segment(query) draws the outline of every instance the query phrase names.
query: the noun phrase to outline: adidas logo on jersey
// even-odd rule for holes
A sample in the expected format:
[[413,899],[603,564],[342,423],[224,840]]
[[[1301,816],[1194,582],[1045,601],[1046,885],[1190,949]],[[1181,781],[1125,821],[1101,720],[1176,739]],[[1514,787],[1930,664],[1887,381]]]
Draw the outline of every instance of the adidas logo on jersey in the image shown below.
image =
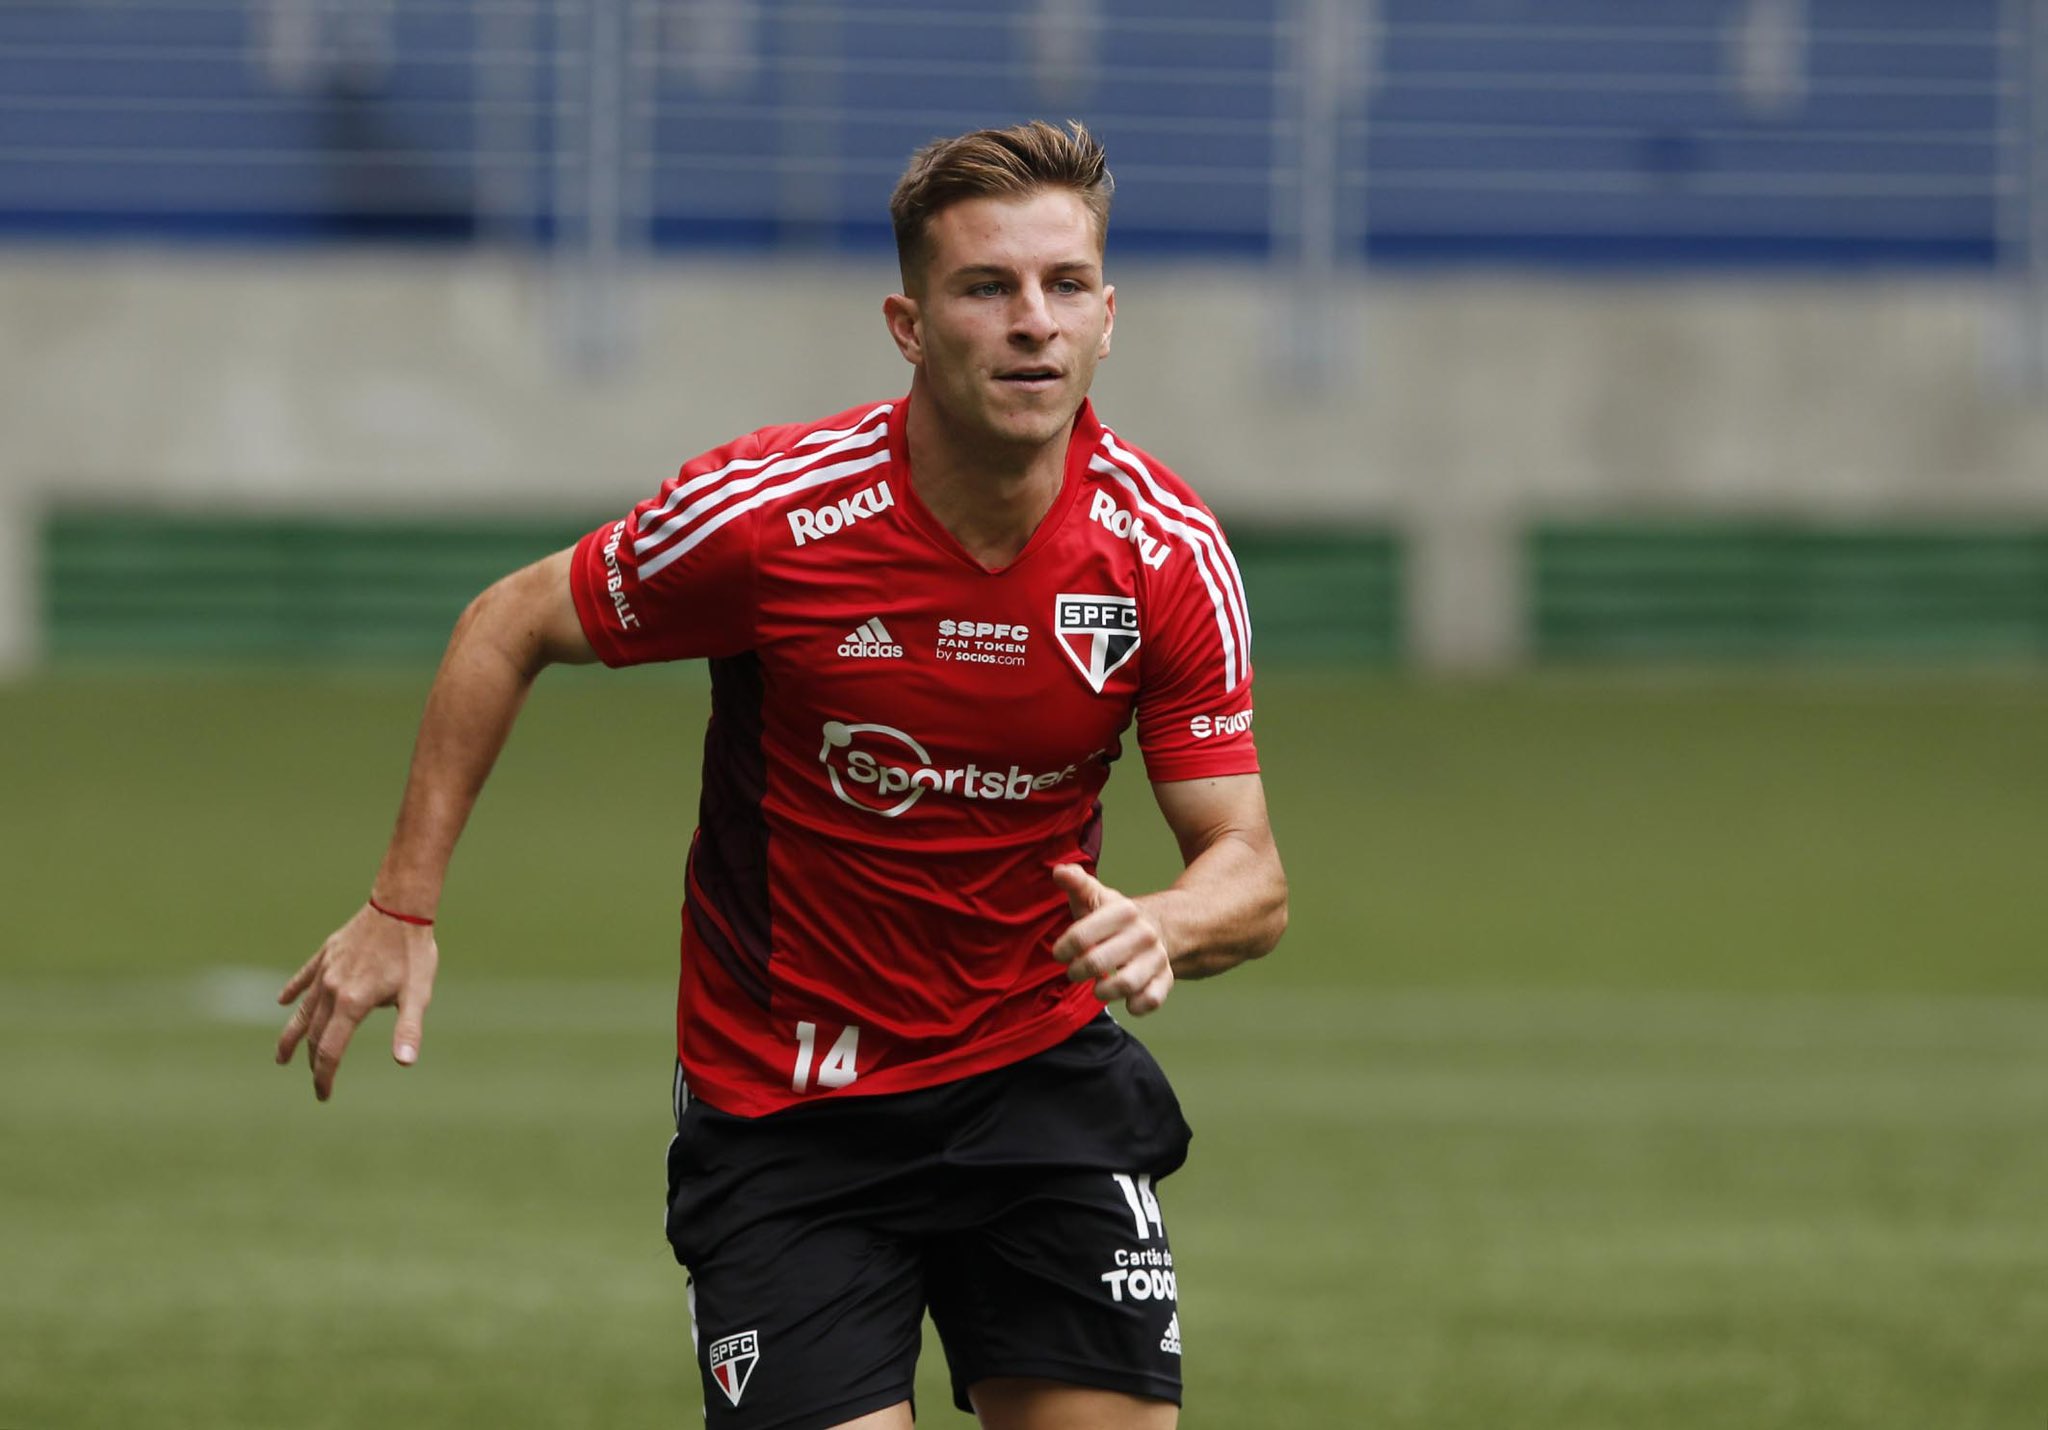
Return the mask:
[[1171,1318],[1159,1346],[1161,1351],[1177,1355],[1182,1355],[1182,1349],[1177,1311]]
[[869,620],[847,634],[837,648],[837,652],[841,657],[858,658],[902,658],[905,649],[896,641],[878,616]]

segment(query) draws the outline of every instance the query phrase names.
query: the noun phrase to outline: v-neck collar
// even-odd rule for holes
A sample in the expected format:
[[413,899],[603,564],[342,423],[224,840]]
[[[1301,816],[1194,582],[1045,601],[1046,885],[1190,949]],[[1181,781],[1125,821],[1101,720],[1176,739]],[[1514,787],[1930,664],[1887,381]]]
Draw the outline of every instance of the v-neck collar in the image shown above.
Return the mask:
[[1084,399],[1075,417],[1064,462],[1060,490],[1017,557],[1002,567],[989,568],[974,558],[926,506],[912,481],[907,436],[910,397],[906,395],[895,407],[888,419],[891,468],[900,474],[905,494],[903,506],[910,519],[937,547],[980,574],[996,577],[1018,569],[1046,544],[1058,530],[1086,482],[1089,461],[1100,440],[1102,428],[1093,411],[1091,399]]

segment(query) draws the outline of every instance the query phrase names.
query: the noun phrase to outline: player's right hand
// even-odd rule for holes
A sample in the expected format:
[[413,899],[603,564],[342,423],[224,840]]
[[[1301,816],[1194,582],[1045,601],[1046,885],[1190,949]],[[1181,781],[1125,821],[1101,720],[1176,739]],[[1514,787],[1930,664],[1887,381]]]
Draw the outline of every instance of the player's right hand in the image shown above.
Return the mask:
[[358,1025],[375,1007],[396,1006],[398,1013],[392,1048],[395,1061],[408,1067],[417,1060],[426,1010],[438,964],[438,951],[431,927],[411,925],[381,914],[366,903],[347,923],[334,932],[281,990],[279,1004],[300,1000],[276,1044],[276,1063],[287,1064],[303,1041],[318,1100],[330,1098],[338,1066]]

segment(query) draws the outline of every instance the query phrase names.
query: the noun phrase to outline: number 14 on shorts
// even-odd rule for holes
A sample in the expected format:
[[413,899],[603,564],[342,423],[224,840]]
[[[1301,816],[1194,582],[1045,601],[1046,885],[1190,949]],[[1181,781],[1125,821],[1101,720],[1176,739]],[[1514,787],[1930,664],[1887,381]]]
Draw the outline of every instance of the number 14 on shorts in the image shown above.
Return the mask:
[[[858,1078],[857,1060],[859,1033],[859,1025],[846,1025],[826,1050],[824,1060],[815,1067],[815,1085],[824,1089],[836,1089],[852,1083]],[[797,1046],[791,1088],[799,1094],[810,1092],[813,1083],[818,1033],[817,1024],[810,1022],[800,1022],[796,1024]]]
[[1152,1177],[1148,1174],[1133,1175],[1113,1172],[1112,1178],[1119,1186],[1133,1215],[1137,1237],[1141,1240],[1164,1235],[1162,1214],[1152,1188]]

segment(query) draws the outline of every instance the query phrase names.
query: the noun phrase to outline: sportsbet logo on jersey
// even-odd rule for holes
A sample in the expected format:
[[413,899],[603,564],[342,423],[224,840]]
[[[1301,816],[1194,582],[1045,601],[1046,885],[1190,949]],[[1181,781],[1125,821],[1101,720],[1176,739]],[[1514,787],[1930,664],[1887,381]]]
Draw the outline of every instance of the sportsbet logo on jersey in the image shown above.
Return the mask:
[[889,725],[824,721],[820,757],[835,795],[845,803],[891,819],[902,815],[929,791],[971,800],[1019,801],[1076,777],[1078,763],[1050,772],[1028,772],[1012,762],[999,770],[971,762],[961,766],[940,767],[917,739]]

